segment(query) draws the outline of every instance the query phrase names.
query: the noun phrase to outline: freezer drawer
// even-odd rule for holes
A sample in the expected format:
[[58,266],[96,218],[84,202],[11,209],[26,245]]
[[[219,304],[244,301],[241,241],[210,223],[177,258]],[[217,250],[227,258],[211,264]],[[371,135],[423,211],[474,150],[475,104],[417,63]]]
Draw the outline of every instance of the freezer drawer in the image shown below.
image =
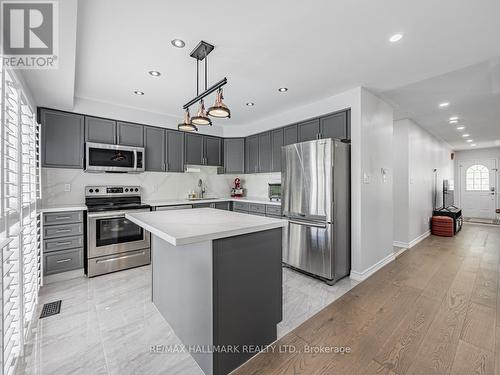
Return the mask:
[[120,270],[141,266],[149,264],[151,262],[150,255],[150,248],[137,250],[96,258],[89,259],[88,264],[88,277],[92,277]]
[[333,231],[333,225],[328,223],[306,222],[293,220],[289,220],[285,238],[285,245],[283,249],[283,262],[291,266],[320,277],[330,280],[334,279],[333,264],[333,243],[332,239]]

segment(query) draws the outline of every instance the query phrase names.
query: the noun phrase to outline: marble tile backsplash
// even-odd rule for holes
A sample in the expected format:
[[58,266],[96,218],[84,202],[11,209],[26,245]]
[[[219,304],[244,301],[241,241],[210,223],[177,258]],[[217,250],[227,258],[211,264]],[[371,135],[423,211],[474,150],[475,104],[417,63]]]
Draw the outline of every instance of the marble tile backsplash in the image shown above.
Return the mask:
[[[225,197],[229,196],[232,183],[236,175],[229,175],[217,174],[217,167],[197,166],[193,168],[195,172],[178,173],[148,172],[137,174],[89,173],[76,169],[42,168],[42,206],[48,206],[74,204],[84,204],[84,187],[90,185],[137,185],[143,187],[143,199],[151,200],[162,199],[179,199],[186,198],[189,191],[197,190],[199,178],[203,180],[206,186],[205,197]],[[280,173],[267,173],[265,174],[251,174],[239,176],[242,180],[247,196],[258,198],[267,199],[268,182],[278,182],[282,179]],[[65,191],[65,184],[70,184],[71,190]]]

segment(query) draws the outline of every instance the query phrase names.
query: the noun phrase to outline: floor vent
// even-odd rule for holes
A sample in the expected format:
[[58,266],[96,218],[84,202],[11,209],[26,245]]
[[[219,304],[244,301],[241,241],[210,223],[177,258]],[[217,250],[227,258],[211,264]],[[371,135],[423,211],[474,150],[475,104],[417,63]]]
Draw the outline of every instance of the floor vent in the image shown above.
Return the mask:
[[43,305],[42,311],[40,317],[41,318],[43,318],[58,314],[60,313],[60,311],[62,300],[58,300],[58,301],[51,302]]

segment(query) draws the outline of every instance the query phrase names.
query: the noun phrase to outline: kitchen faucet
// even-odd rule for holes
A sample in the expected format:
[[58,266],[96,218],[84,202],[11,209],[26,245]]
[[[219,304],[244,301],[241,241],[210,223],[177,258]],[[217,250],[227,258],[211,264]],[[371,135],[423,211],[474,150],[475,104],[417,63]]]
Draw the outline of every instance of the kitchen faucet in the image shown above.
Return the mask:
[[200,198],[203,198],[204,196],[204,194],[206,190],[204,185],[202,179],[199,179],[198,184],[199,189],[200,193]]

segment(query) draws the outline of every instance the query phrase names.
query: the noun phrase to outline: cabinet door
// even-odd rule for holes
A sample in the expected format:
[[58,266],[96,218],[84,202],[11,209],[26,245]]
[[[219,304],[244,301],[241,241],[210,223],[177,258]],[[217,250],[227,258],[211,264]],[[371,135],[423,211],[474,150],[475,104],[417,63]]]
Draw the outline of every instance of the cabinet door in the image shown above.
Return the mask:
[[346,139],[348,138],[347,131],[347,112],[341,112],[327,116],[320,119],[320,130],[321,138],[331,138]]
[[149,127],[145,126],[144,129],[144,136],[145,158],[145,171],[157,171],[159,172],[164,171],[165,165],[165,142],[164,129],[153,127]]
[[271,135],[270,131],[265,133],[259,134],[259,172],[264,173],[271,172],[272,162],[272,156]]
[[84,116],[70,113],[41,109],[40,117],[42,136],[42,166],[47,167],[74,168],[83,168],[84,128]]
[[212,166],[222,166],[222,139],[217,137],[205,136],[204,147],[205,164]]
[[314,140],[319,138],[319,119],[309,121],[305,122],[298,125],[298,141],[301,142]]
[[271,132],[271,143],[272,149],[271,172],[281,172],[281,149],[284,144],[284,134],[283,129],[277,129],[272,131]]
[[202,135],[194,134],[185,134],[184,138],[185,140],[185,164],[202,165],[204,161],[204,138]]
[[245,169],[244,160],[245,141],[244,138],[229,138],[224,140],[224,167],[225,173],[244,173]]
[[284,128],[284,145],[288,145],[293,144],[298,142],[298,131],[296,123],[295,125],[291,125]]
[[172,130],[166,130],[166,170],[170,172],[184,172],[184,133],[178,131]]
[[140,147],[144,147],[144,130],[143,132],[144,127],[143,125],[121,122],[117,122],[117,144],[122,145]]
[[246,173],[259,173],[259,136],[255,135],[246,138]]
[[116,122],[112,120],[85,116],[85,142],[93,142],[111,144],[116,144]]

